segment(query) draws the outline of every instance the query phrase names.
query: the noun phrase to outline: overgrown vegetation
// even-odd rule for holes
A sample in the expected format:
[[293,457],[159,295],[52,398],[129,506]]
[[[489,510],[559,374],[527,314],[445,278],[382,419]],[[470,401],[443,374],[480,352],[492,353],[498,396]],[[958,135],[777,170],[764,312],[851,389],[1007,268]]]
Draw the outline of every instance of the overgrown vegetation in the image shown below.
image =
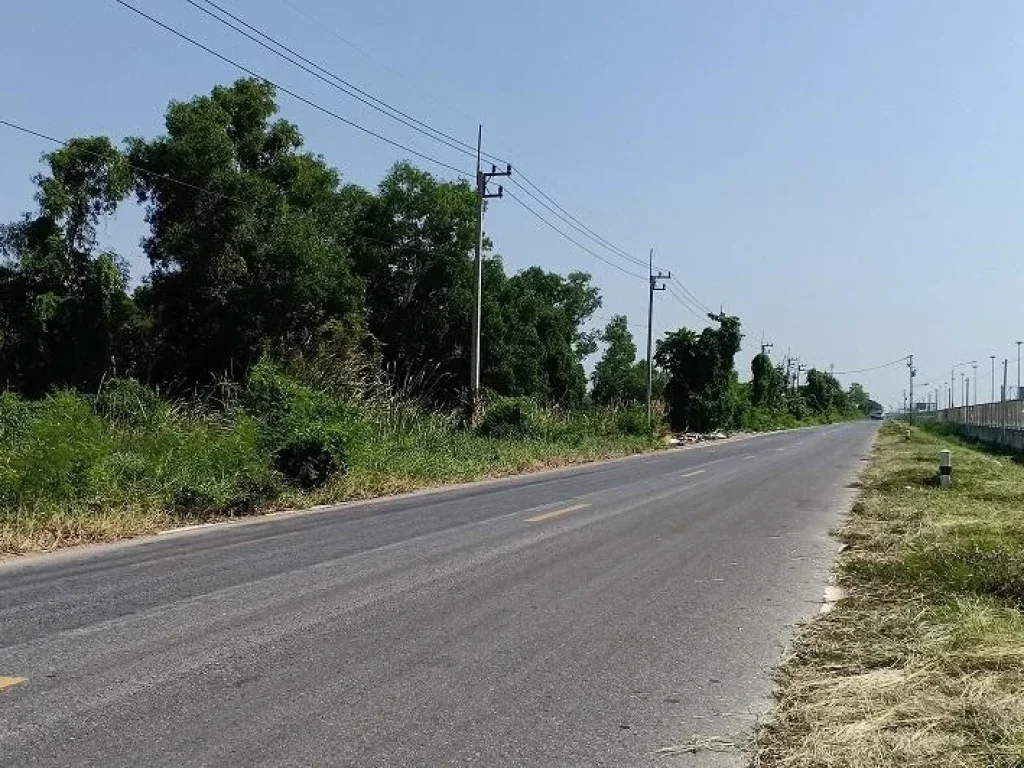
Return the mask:
[[141,385],[125,380],[106,381],[98,395],[86,397],[66,390],[32,402],[7,394],[0,397],[0,553],[17,553],[88,541],[108,540],[190,522],[251,514],[260,510],[358,498],[652,449],[657,443],[643,413],[635,409],[541,410],[527,400],[496,400],[476,433],[462,428],[459,414],[425,410],[404,399],[348,399],[306,385],[268,364],[259,363],[242,387],[224,387],[219,402],[167,404]]
[[[653,384],[659,421],[650,425],[643,410],[648,374],[622,315],[602,332],[587,328],[602,298],[588,273],[556,274],[535,266],[510,275],[487,240],[483,267],[482,372],[489,410],[474,433],[466,428],[466,393],[474,287],[471,255],[476,236],[476,190],[464,181],[446,182],[406,163],[397,163],[373,192],[342,181],[341,173],[305,148],[298,126],[277,116],[276,91],[266,82],[244,79],[166,108],[164,136],[75,138],[45,157],[32,211],[0,229],[0,388],[4,395],[0,466],[0,519],[8,551],[151,529],[183,519],[250,513],[273,505],[348,498],[400,488],[652,446],[664,412],[675,429],[764,429],[849,417],[857,412],[833,378],[811,371],[804,387],[788,386],[764,400],[756,383],[739,384],[733,362],[741,337],[739,318],[713,315],[700,333],[681,328],[659,341]],[[130,287],[126,260],[100,242],[105,224],[133,196],[146,212],[142,252],[150,266],[140,285]],[[606,344],[588,390],[584,360]]]
[[[860,768],[867,766],[1001,768],[1024,766],[1024,467],[1009,458],[977,449],[952,437],[913,428],[909,442],[904,436],[905,425],[886,424],[862,479],[863,490],[840,534],[847,546],[837,577],[850,596],[802,629],[779,675],[775,716],[762,732],[755,762],[758,766],[820,766]],[[950,489],[937,488],[938,453],[944,446],[953,449],[955,481]]]

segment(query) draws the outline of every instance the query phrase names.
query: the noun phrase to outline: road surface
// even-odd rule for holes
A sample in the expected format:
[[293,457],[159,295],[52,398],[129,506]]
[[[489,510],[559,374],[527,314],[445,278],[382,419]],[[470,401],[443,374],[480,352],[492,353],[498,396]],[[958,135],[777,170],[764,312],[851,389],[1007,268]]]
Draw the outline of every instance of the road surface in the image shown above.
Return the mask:
[[851,500],[849,488],[876,428],[858,423],[770,435],[383,501],[219,526],[0,564],[0,764],[13,766],[420,765],[544,766],[741,765],[742,756],[731,751],[668,755],[658,751],[700,735],[739,742],[768,703],[769,676],[797,620],[817,611],[836,546],[827,535]]

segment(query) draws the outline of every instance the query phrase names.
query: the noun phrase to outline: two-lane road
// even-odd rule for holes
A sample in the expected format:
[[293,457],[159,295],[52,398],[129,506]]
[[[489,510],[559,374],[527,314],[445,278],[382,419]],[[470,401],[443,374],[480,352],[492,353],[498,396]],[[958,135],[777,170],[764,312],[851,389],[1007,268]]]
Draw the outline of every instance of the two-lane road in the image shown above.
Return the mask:
[[302,765],[398,766],[455,764],[549,766],[718,765],[742,762],[737,754],[659,755],[658,750],[698,734],[741,739],[768,701],[769,675],[797,620],[816,611],[836,548],[827,535],[850,500],[850,485],[875,433],[872,424],[859,423],[765,436],[323,511],[295,514],[0,564],[0,764],[13,766]]

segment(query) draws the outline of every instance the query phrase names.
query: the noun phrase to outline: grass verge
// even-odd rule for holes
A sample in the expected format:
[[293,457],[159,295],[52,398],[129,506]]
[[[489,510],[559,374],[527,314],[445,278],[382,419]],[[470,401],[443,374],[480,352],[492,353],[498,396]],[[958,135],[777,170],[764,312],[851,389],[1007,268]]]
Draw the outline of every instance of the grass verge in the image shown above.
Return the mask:
[[539,408],[525,401],[498,401],[479,430],[463,429],[454,414],[437,413],[398,399],[375,401],[346,399],[307,386],[268,368],[258,370],[243,390],[215,407],[161,401],[154,393],[130,382],[116,382],[94,397],[63,391],[36,402],[0,394],[0,555],[24,554],[78,544],[108,541],[155,532],[180,525],[250,515],[281,509],[363,499],[436,486],[651,451],[663,445],[648,428],[643,409],[583,409],[571,413]]
[[[861,481],[862,493],[838,534],[847,546],[836,574],[849,596],[801,629],[777,675],[775,712],[759,733],[752,764],[766,768],[828,766],[832,768],[917,767],[1010,768],[1024,765],[1024,467],[1012,460],[968,445],[954,438],[914,428],[906,441],[904,425],[886,424]],[[946,446],[953,452],[954,484],[949,490],[936,487],[938,454]]]

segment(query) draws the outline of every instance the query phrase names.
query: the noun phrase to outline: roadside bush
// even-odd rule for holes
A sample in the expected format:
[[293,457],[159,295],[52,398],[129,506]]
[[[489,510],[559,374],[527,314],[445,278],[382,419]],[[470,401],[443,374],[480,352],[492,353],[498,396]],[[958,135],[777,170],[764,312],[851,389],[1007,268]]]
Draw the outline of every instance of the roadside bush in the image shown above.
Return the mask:
[[22,435],[27,426],[30,415],[30,408],[29,404],[12,393],[7,392],[0,394],[0,445],[12,445],[16,438]]
[[126,437],[126,447],[143,456],[151,474],[147,481],[164,497],[173,514],[186,517],[251,514],[261,505],[278,497],[282,488],[263,446],[261,425],[246,414],[238,413],[226,418],[171,418],[157,429]]
[[487,406],[484,416],[477,428],[477,432],[482,436],[500,439],[536,439],[542,434],[542,425],[537,406],[529,398],[499,398]]
[[96,496],[107,480],[102,459],[110,452],[108,430],[85,399],[71,392],[61,392],[29,406],[24,410],[8,401],[7,414],[17,414],[8,421],[17,423],[17,445],[5,451],[2,494],[6,503],[33,506],[50,502],[66,503],[75,499],[90,499]]
[[242,404],[261,424],[262,444],[272,457],[272,465],[290,485],[306,490],[324,485],[335,475],[348,469],[348,437],[359,418],[345,404],[325,393],[316,391],[286,375],[272,365],[264,361],[255,366],[243,393]]
[[118,425],[132,427],[144,427],[152,425],[161,415],[167,407],[160,399],[157,393],[134,380],[114,378],[106,381],[102,384],[94,402],[95,412],[108,421]]
[[348,469],[348,454],[345,436],[340,429],[319,425],[313,428],[291,435],[280,444],[273,455],[273,468],[281,472],[290,483],[306,490],[324,485],[335,475]]
[[624,435],[641,437],[646,436],[650,436],[654,433],[652,427],[648,422],[646,410],[636,407],[620,410],[615,416],[615,425],[618,433]]

